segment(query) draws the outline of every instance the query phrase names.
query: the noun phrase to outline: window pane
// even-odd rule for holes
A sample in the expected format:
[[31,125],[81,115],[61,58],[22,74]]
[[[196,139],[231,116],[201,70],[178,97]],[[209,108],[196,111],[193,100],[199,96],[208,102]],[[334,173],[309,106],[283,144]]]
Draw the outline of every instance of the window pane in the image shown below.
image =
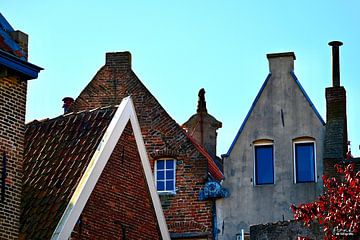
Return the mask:
[[173,191],[174,189],[174,181],[172,180],[168,181],[166,181],[166,190],[169,191]]
[[157,180],[164,180],[165,178],[164,179],[165,176],[164,171],[157,171]]
[[156,178],[157,190],[164,193],[168,192],[172,194],[173,193],[175,193],[175,169],[176,165],[174,159],[165,159],[163,160],[157,160],[156,165]]
[[167,160],[166,163],[166,169],[174,169],[174,161],[172,160]]
[[296,178],[297,182],[314,182],[315,180],[315,169],[314,148],[314,143],[298,143],[300,144],[295,144],[295,148],[296,168]]
[[174,179],[174,171],[172,170],[167,170],[166,173],[166,179],[170,180]]
[[256,184],[273,184],[274,182],[274,176],[273,155],[273,146],[271,145],[268,145],[264,146],[255,146],[255,166]]
[[164,160],[158,160],[157,163],[157,169],[159,170],[160,169],[164,169]]
[[160,191],[164,191],[165,189],[165,182],[161,181],[157,181],[157,190]]

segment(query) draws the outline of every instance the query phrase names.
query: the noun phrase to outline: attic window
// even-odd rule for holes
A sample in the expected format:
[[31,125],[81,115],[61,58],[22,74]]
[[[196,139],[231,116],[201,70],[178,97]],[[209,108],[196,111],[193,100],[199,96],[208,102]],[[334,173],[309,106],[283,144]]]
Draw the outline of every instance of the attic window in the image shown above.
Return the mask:
[[163,194],[175,194],[176,192],[176,160],[174,159],[158,159],[155,163],[155,172],[156,186],[158,193]]
[[311,141],[307,140],[308,141],[301,140],[303,141],[295,141],[294,144],[294,177],[295,183],[316,182],[315,174],[316,172],[316,166],[315,141]]
[[273,143],[274,142],[266,140],[268,141],[263,141],[255,142],[254,150],[255,152],[255,161],[254,165],[255,167],[254,171],[255,179],[255,185],[274,184],[274,154]]

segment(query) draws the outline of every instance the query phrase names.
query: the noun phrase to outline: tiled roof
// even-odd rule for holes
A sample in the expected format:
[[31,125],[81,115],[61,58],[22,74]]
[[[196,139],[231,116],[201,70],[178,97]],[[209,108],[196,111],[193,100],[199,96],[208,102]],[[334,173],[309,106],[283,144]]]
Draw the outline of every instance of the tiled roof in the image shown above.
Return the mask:
[[204,148],[199,144],[189,135],[187,135],[189,139],[194,145],[199,152],[207,159],[208,165],[208,171],[212,177],[218,181],[220,181],[224,179],[224,175],[223,174],[217,165],[214,160]]
[[27,239],[50,239],[52,234],[64,211],[76,187],[112,118],[116,110],[115,106],[87,111],[60,116],[53,119],[40,121],[34,121],[26,125],[25,142],[24,175],[24,181],[22,197],[22,205],[21,224],[20,229],[22,238]]

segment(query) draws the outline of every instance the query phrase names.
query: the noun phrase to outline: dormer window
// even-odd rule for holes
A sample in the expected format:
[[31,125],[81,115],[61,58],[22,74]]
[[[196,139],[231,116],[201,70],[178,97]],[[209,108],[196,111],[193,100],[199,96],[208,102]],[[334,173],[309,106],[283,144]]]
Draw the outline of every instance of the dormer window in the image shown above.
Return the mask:
[[308,138],[304,139],[295,140],[293,144],[294,148],[294,179],[296,183],[316,182],[316,166],[315,141],[312,139]]
[[158,159],[155,163],[155,172],[156,186],[158,193],[163,194],[175,194],[176,192],[176,160],[174,159]]

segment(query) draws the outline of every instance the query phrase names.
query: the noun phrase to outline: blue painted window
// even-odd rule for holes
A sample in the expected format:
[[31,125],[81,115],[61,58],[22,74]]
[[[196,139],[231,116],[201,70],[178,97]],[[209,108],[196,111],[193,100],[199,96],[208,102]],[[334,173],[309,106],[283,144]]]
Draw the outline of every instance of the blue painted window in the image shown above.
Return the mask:
[[171,193],[175,194],[176,173],[176,161],[173,159],[161,159],[156,161],[155,174],[157,191],[160,193]]
[[309,142],[305,143],[295,143],[295,154],[296,182],[298,183],[311,182],[315,182],[315,162],[314,143],[312,142]]
[[255,180],[256,185],[271,184],[275,183],[274,182],[274,172],[273,145],[263,145],[259,146],[255,146]]

